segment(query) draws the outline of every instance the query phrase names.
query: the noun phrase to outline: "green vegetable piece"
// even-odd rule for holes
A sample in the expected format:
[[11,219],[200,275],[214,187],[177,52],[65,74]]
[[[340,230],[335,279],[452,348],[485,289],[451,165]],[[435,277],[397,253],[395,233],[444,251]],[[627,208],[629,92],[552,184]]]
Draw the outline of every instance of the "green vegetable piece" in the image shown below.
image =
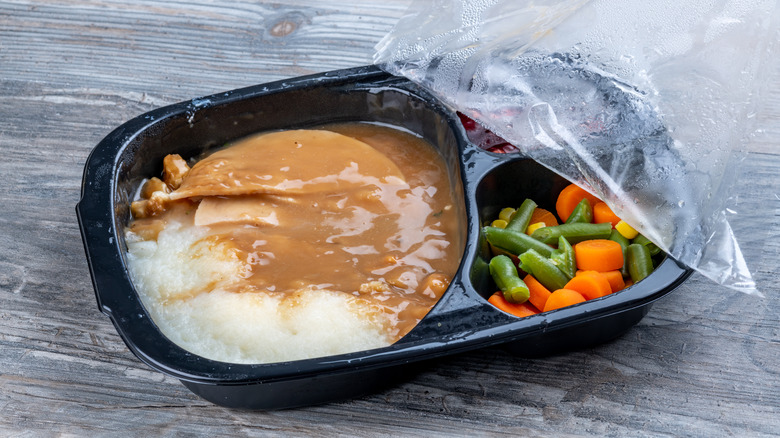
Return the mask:
[[554,250],[550,258],[553,263],[570,279],[576,275],[576,260],[574,250],[565,237],[561,236],[558,241],[558,248]]
[[532,199],[525,199],[519,208],[514,213],[506,228],[515,231],[522,233],[525,233],[530,221],[532,215],[537,205]]
[[488,226],[482,229],[489,243],[494,246],[515,255],[519,255],[532,248],[548,258],[552,253],[552,248],[524,233],[502,228]]
[[623,266],[620,271],[623,277],[629,277],[628,264],[626,258],[626,249],[629,245],[630,241],[619,232],[617,230],[613,229],[608,239],[616,242],[620,244],[623,251],[624,258],[624,262]]
[[573,245],[582,241],[596,239],[608,239],[612,230],[612,224],[607,222],[602,224],[580,223],[567,223],[555,226],[543,227],[536,230],[532,233],[531,237],[540,241],[546,244],[555,244],[561,236],[565,237],[569,243]]
[[554,264],[553,261],[534,250],[530,249],[519,256],[521,263],[520,268],[526,272],[533,275],[536,279],[550,291],[554,291],[563,288],[569,280],[565,273]]
[[632,243],[640,244],[647,247],[650,252],[651,256],[654,256],[661,252],[661,249],[646,237],[642,234],[638,234],[635,238],[631,240],[631,244]]
[[645,246],[640,244],[630,244],[626,250],[626,260],[628,264],[628,269],[632,280],[635,284],[645,278],[653,272],[653,264],[649,249]]
[[565,222],[566,224],[573,223],[593,223],[593,210],[591,205],[587,198],[583,198],[577,205]]
[[624,251],[628,246],[631,242],[625,237],[616,230],[612,229],[608,238],[610,240],[612,240],[620,244]]
[[492,258],[489,264],[489,269],[492,277],[498,287],[502,292],[505,299],[512,303],[522,303],[528,300],[530,293],[528,287],[520,277],[514,264],[510,258],[504,255],[500,255]]

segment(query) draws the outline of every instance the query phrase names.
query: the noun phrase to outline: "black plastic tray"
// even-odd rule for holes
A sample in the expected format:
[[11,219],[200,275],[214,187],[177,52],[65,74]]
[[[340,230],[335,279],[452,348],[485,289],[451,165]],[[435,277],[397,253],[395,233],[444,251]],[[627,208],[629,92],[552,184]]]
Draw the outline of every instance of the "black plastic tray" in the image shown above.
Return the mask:
[[[131,351],[151,367],[176,378],[195,393],[218,405],[251,409],[278,409],[319,403],[358,396],[407,377],[416,364],[461,352],[502,344],[510,348],[522,344],[521,354],[538,356],[591,346],[618,337],[648,313],[651,303],[680,285],[692,272],[671,258],[666,258],[650,277],[620,292],[582,304],[520,319],[498,310],[485,300],[495,290],[486,268],[487,250],[479,229],[507,205],[518,205],[527,196],[551,210],[556,195],[568,182],[521,154],[493,154],[470,144],[457,115],[415,84],[368,66],[281,81],[208,96],[151,111],[120,126],[97,145],[86,162],[81,199],[76,208],[99,309],[108,316]],[[187,157],[259,131],[307,127],[349,120],[387,123],[417,133],[438,147],[449,166],[454,190],[462,195],[461,211],[468,232],[460,268],[447,292],[421,323],[399,342],[386,348],[291,362],[252,365],[224,363],[200,357],[182,349],[162,335],[139,300],[126,270],[124,233],[129,216],[129,202],[143,178],[159,173],[163,156],[175,152]]]

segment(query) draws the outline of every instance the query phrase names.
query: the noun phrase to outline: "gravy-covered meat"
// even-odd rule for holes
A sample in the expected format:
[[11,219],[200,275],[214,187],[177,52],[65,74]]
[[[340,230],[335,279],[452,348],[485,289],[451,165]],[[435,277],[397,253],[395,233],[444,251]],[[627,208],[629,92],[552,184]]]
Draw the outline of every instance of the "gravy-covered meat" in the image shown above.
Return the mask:
[[326,193],[365,185],[375,180],[378,184],[403,181],[403,175],[395,163],[366,143],[338,133],[322,130],[295,130],[263,134],[249,138],[231,147],[217,152],[198,162],[191,170],[178,189],[171,194],[172,199],[208,196],[231,196],[263,193],[282,194]]
[[141,298],[165,334],[191,352],[223,361],[258,363],[335,354],[386,345],[398,340],[419,322],[446,290],[457,269],[463,245],[463,225],[457,211],[446,165],[433,147],[419,138],[394,129],[365,124],[344,124],[313,130],[282,131],[251,136],[201,158],[190,168],[180,157],[166,158],[163,179],[149,179],[132,208],[135,217],[128,236],[130,270]]

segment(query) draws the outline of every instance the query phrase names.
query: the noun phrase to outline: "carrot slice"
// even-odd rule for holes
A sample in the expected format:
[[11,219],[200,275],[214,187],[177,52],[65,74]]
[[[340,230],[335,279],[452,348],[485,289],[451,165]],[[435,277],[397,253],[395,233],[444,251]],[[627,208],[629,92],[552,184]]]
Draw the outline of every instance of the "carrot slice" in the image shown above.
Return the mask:
[[508,302],[504,297],[502,292],[498,291],[487,300],[497,308],[503,311],[518,317],[523,317],[533,315],[539,313],[539,310],[528,302],[517,304]]
[[546,312],[586,301],[586,299],[578,292],[574,290],[563,288],[552,292],[546,303],[543,311]]
[[592,206],[593,205],[601,201],[601,200],[575,184],[571,184],[562,190],[558,196],[556,203],[556,210],[560,219],[565,222],[583,198],[587,198]]
[[539,207],[534,209],[529,222],[531,224],[542,222],[547,226],[555,226],[560,224],[554,214],[547,210]]
[[[629,286],[630,279],[623,276],[621,270],[616,270],[612,271],[608,271],[599,273],[606,277],[610,284],[613,293],[618,291],[624,289]],[[577,270],[575,275],[580,275],[584,273],[593,273],[597,271],[591,271]]]
[[523,280],[528,288],[530,295],[528,301],[538,309],[544,309],[546,302],[550,296],[551,292],[534,277],[528,273]]
[[620,244],[612,240],[606,239],[593,239],[580,242],[573,246],[574,249],[577,268],[583,270],[590,270],[602,272],[615,270],[619,269],[623,266],[624,260],[623,250]]
[[593,205],[593,213],[594,223],[603,223],[608,222],[612,223],[613,227],[621,220],[611,209],[606,203],[602,202],[598,202]]
[[611,271],[601,272],[607,279],[610,284],[613,293],[621,290],[626,287],[624,278],[620,270],[615,270]]
[[607,277],[599,272],[593,271],[584,271],[573,278],[566,284],[564,288],[574,290],[578,292],[588,300],[598,298],[612,293],[612,289]]

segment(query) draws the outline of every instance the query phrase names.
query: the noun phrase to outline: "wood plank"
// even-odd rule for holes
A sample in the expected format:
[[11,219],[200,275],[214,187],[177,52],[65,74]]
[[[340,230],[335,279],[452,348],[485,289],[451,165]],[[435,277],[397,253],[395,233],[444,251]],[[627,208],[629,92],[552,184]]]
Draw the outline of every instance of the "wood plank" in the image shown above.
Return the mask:
[[654,306],[647,317],[622,337],[599,347],[545,358],[522,360],[497,347],[434,362],[401,384],[358,399],[292,410],[252,412],[220,408],[198,398],[177,381],[149,368],[129,352],[107,317],[98,312],[75,217],[84,162],[92,147],[119,124],[148,110],[193,97],[298,75],[369,64],[374,45],[403,13],[408,1],[294,1],[281,4],[264,1],[206,1],[10,0],[0,3],[0,217],[0,436],[220,436],[266,435],[275,436],[486,436],[490,435],[705,436],[772,436],[780,432],[780,310],[777,263],[780,252],[780,153],[780,69],[774,72],[756,120],[763,129],[753,140],[735,192],[732,223],[748,263],[768,299],[749,297],[715,285],[698,274]]

